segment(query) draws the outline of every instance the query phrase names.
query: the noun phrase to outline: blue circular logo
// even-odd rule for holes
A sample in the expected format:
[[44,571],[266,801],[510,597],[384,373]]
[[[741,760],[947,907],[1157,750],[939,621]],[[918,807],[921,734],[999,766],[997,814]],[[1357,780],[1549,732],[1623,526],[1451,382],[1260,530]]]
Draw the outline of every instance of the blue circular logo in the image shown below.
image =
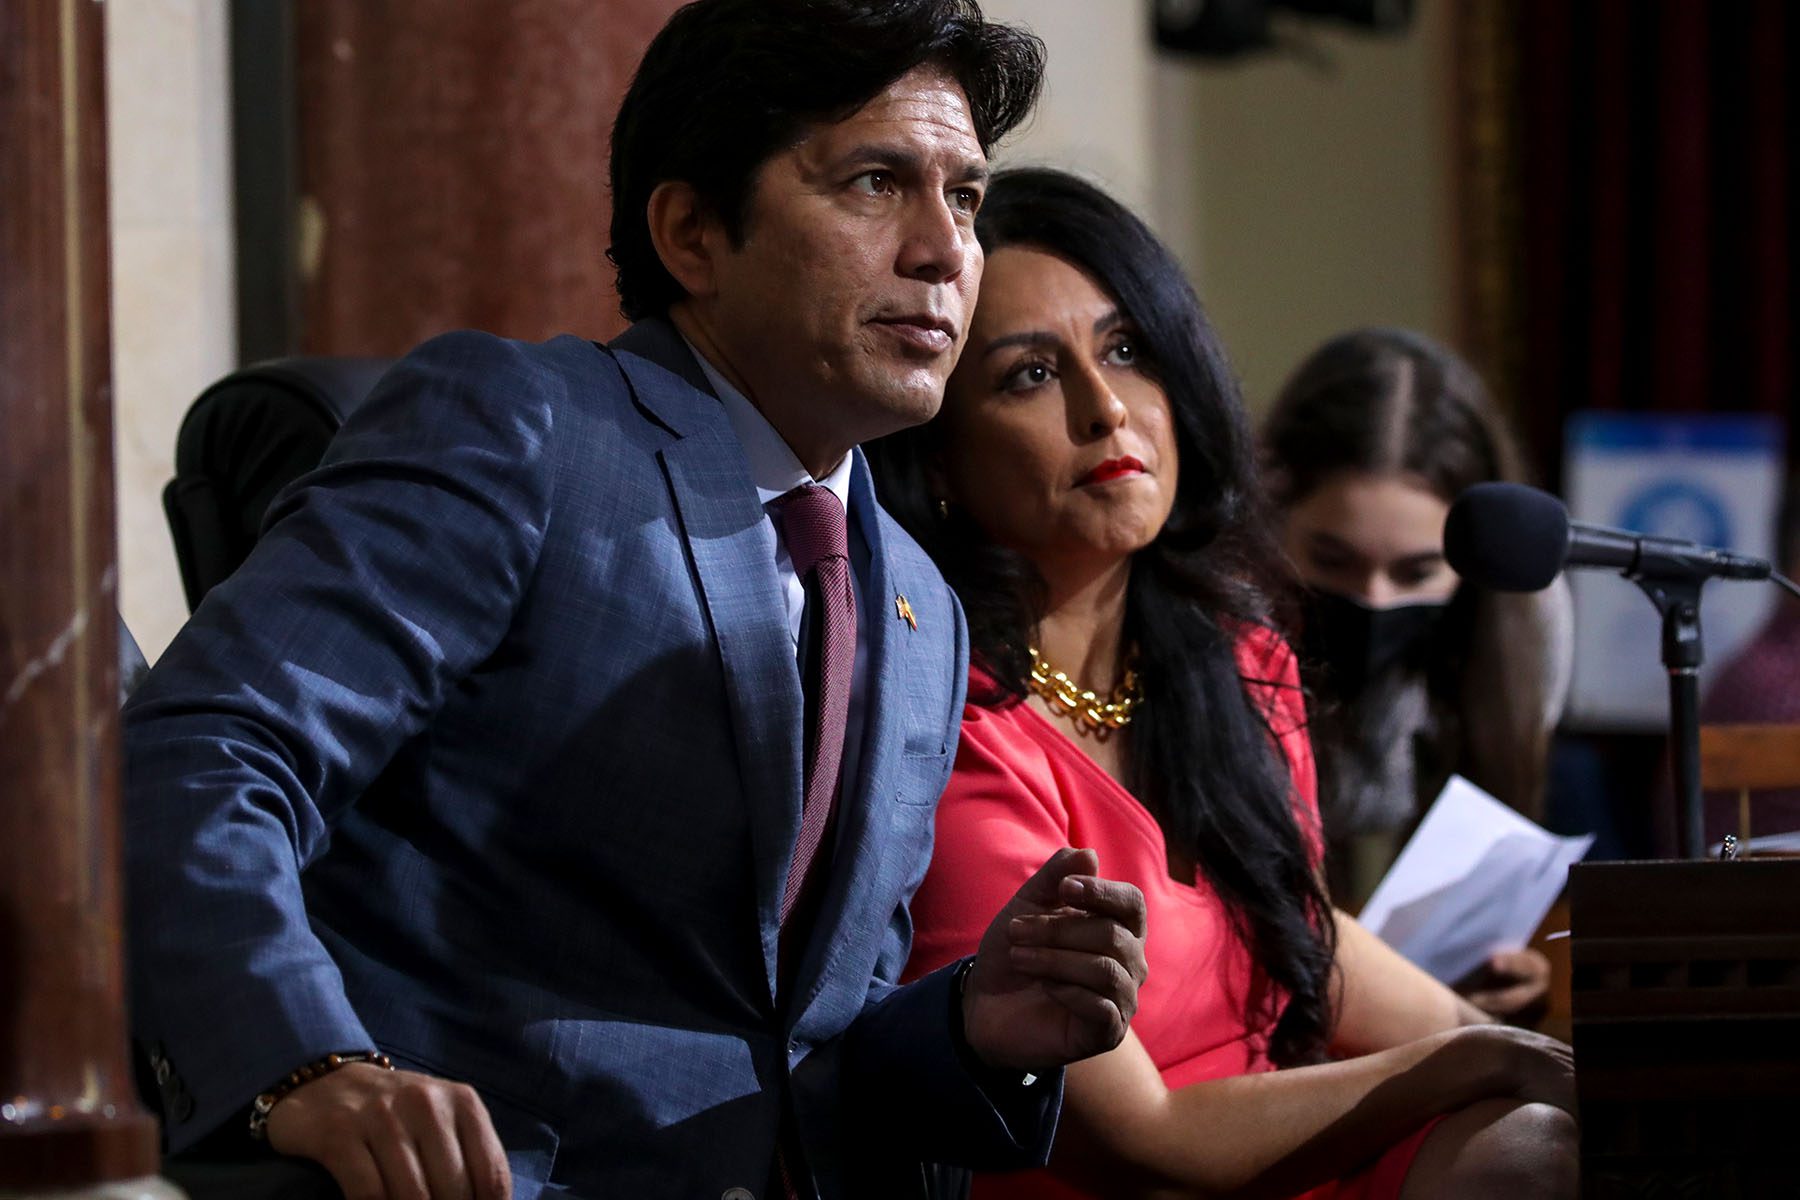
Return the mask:
[[1705,545],[1729,547],[1733,544],[1731,520],[1727,511],[1713,492],[1689,481],[1662,481],[1629,495],[1620,510],[1619,523],[1624,529],[1663,537],[1683,539]]

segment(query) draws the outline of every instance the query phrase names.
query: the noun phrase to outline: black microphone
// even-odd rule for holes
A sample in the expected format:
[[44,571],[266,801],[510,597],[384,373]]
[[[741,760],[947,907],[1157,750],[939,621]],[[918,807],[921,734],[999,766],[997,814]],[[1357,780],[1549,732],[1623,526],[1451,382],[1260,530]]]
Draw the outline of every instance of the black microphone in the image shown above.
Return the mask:
[[1513,483],[1482,483],[1466,489],[1451,506],[1445,524],[1444,549],[1447,560],[1458,575],[1495,590],[1521,592],[1542,590],[1566,567],[1593,567],[1615,570],[1634,580],[1697,581],[1716,577],[1752,580],[1769,578],[1772,568],[1768,561],[1682,540],[1648,535],[1572,521],[1560,499],[1540,490]]

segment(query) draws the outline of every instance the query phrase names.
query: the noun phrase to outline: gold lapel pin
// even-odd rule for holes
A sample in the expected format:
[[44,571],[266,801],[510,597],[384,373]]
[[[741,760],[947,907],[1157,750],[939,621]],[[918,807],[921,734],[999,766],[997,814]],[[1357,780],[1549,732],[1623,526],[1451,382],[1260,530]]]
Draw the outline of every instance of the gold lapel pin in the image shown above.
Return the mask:
[[896,612],[899,617],[905,620],[911,629],[916,631],[918,627],[916,616],[910,604],[903,594],[897,594],[895,601]]

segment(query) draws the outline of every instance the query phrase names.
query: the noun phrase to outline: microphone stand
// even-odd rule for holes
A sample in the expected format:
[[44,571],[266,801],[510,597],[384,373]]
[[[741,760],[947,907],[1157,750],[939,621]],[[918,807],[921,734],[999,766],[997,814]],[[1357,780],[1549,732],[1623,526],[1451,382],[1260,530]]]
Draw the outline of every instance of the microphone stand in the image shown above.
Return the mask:
[[1698,674],[1704,656],[1700,619],[1700,592],[1706,578],[1633,575],[1629,577],[1651,600],[1662,617],[1662,661],[1669,674],[1671,771],[1681,854],[1691,860],[1705,857],[1704,826],[1700,784]]

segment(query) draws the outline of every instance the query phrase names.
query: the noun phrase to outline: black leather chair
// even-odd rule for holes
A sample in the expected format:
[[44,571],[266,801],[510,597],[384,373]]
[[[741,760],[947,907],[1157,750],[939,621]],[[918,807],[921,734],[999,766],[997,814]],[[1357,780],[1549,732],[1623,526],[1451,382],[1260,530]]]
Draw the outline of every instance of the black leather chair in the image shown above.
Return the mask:
[[162,494],[190,611],[197,607],[203,595],[240,565],[255,542],[270,502],[284,486],[318,464],[330,439],[391,363],[388,359],[304,357],[273,360],[241,368],[211,386],[191,406],[176,439],[176,475]]

